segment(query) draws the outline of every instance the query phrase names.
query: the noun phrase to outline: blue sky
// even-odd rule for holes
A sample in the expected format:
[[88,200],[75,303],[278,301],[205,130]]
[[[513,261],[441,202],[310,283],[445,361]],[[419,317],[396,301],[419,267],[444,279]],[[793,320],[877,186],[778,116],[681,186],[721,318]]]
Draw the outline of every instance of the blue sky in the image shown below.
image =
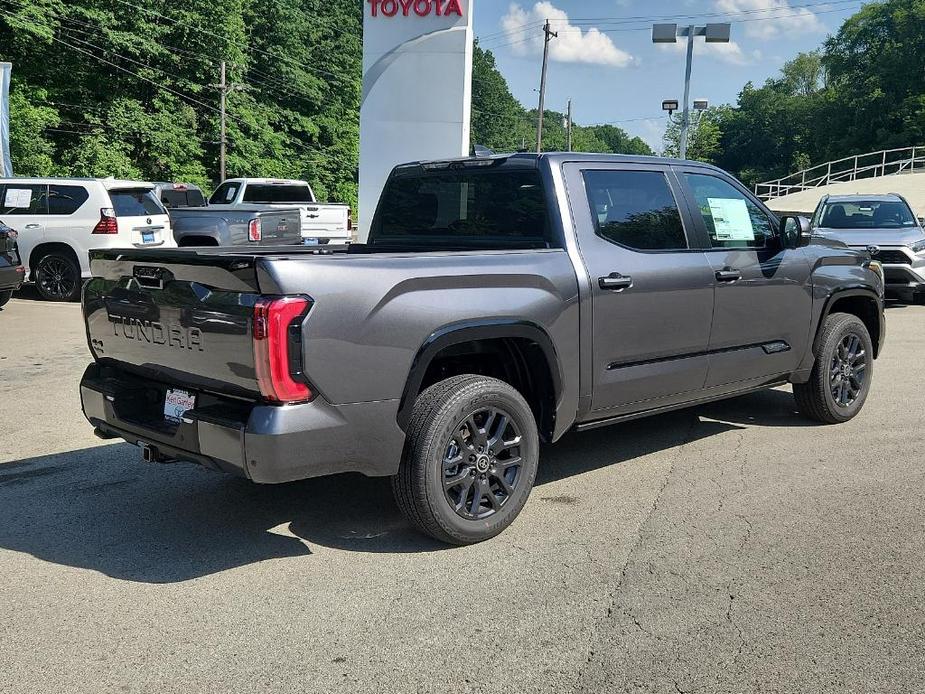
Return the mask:
[[515,96],[528,107],[536,107],[542,48],[542,22],[548,17],[559,34],[552,44],[546,107],[564,112],[567,100],[572,97],[575,121],[582,124],[613,122],[659,149],[665,122],[660,106],[663,99],[683,97],[684,44],[661,46],[651,43],[650,28],[653,21],[676,22],[681,24],[731,21],[733,43],[706,45],[700,38],[695,48],[691,98],[708,98],[711,104],[734,103],[743,85],[750,80],[759,85],[778,72],[784,62],[800,52],[814,49],[864,4],[859,0],[603,0],[475,0],[475,33],[483,47],[492,51]]

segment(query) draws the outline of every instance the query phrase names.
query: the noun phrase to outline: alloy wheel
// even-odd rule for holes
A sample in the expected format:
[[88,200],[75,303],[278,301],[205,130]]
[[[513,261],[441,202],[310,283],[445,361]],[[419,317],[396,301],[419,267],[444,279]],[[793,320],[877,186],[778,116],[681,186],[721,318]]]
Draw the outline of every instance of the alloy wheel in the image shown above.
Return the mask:
[[445,448],[442,464],[442,476],[445,498],[458,515],[467,520],[482,520],[498,512],[509,500],[520,482],[522,463],[520,447],[522,439],[521,433],[510,414],[497,407],[485,407],[474,412],[458,423]]
[[833,355],[830,366],[830,389],[836,404],[843,408],[849,407],[857,400],[863,389],[868,365],[866,351],[861,337],[853,333],[848,333],[839,343]]
[[65,300],[72,296],[79,280],[72,265],[62,258],[54,256],[50,256],[43,259],[38,268],[38,282],[42,291],[47,296],[59,300]]

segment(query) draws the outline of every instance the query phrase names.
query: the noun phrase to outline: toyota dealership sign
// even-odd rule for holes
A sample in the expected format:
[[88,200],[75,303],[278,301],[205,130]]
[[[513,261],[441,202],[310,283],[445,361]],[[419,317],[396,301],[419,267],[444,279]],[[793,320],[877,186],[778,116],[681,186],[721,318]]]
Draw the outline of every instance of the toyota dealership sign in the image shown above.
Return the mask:
[[464,156],[469,153],[470,139],[472,50],[472,0],[364,0],[363,85],[361,108],[359,229],[361,240],[365,240],[373,214],[388,173],[397,164],[416,160]]

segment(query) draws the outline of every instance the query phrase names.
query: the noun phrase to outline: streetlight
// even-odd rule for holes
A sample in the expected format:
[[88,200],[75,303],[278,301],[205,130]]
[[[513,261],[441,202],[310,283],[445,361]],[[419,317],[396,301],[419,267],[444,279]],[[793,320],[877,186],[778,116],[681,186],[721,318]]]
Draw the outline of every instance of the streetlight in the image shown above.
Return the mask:
[[[711,23],[704,26],[692,26],[680,27],[676,24],[654,24],[652,31],[652,43],[677,43],[677,37],[687,37],[688,41],[686,60],[685,83],[683,109],[680,142],[680,159],[686,158],[690,120],[690,84],[692,65],[694,38],[702,35],[707,43],[730,43],[731,25],[727,23]],[[703,103],[706,108],[705,100],[697,100]]]

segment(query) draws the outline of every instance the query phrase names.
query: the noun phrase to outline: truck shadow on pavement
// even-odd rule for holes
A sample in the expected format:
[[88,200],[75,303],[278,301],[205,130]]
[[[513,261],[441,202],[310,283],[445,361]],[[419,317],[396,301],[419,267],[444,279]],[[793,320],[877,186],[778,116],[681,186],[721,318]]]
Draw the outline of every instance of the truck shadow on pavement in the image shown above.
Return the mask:
[[[259,486],[183,463],[163,468],[142,463],[136,447],[116,444],[0,464],[0,548],[26,553],[45,561],[97,571],[117,579],[150,583],[180,582],[271,559],[310,556],[313,545],[365,552],[424,552],[449,549],[417,533],[401,516],[391,499],[389,480],[343,475],[278,486]],[[567,437],[542,451],[538,486],[729,431],[754,425],[780,427],[810,425],[795,413],[790,392],[766,391],[723,402]]]

